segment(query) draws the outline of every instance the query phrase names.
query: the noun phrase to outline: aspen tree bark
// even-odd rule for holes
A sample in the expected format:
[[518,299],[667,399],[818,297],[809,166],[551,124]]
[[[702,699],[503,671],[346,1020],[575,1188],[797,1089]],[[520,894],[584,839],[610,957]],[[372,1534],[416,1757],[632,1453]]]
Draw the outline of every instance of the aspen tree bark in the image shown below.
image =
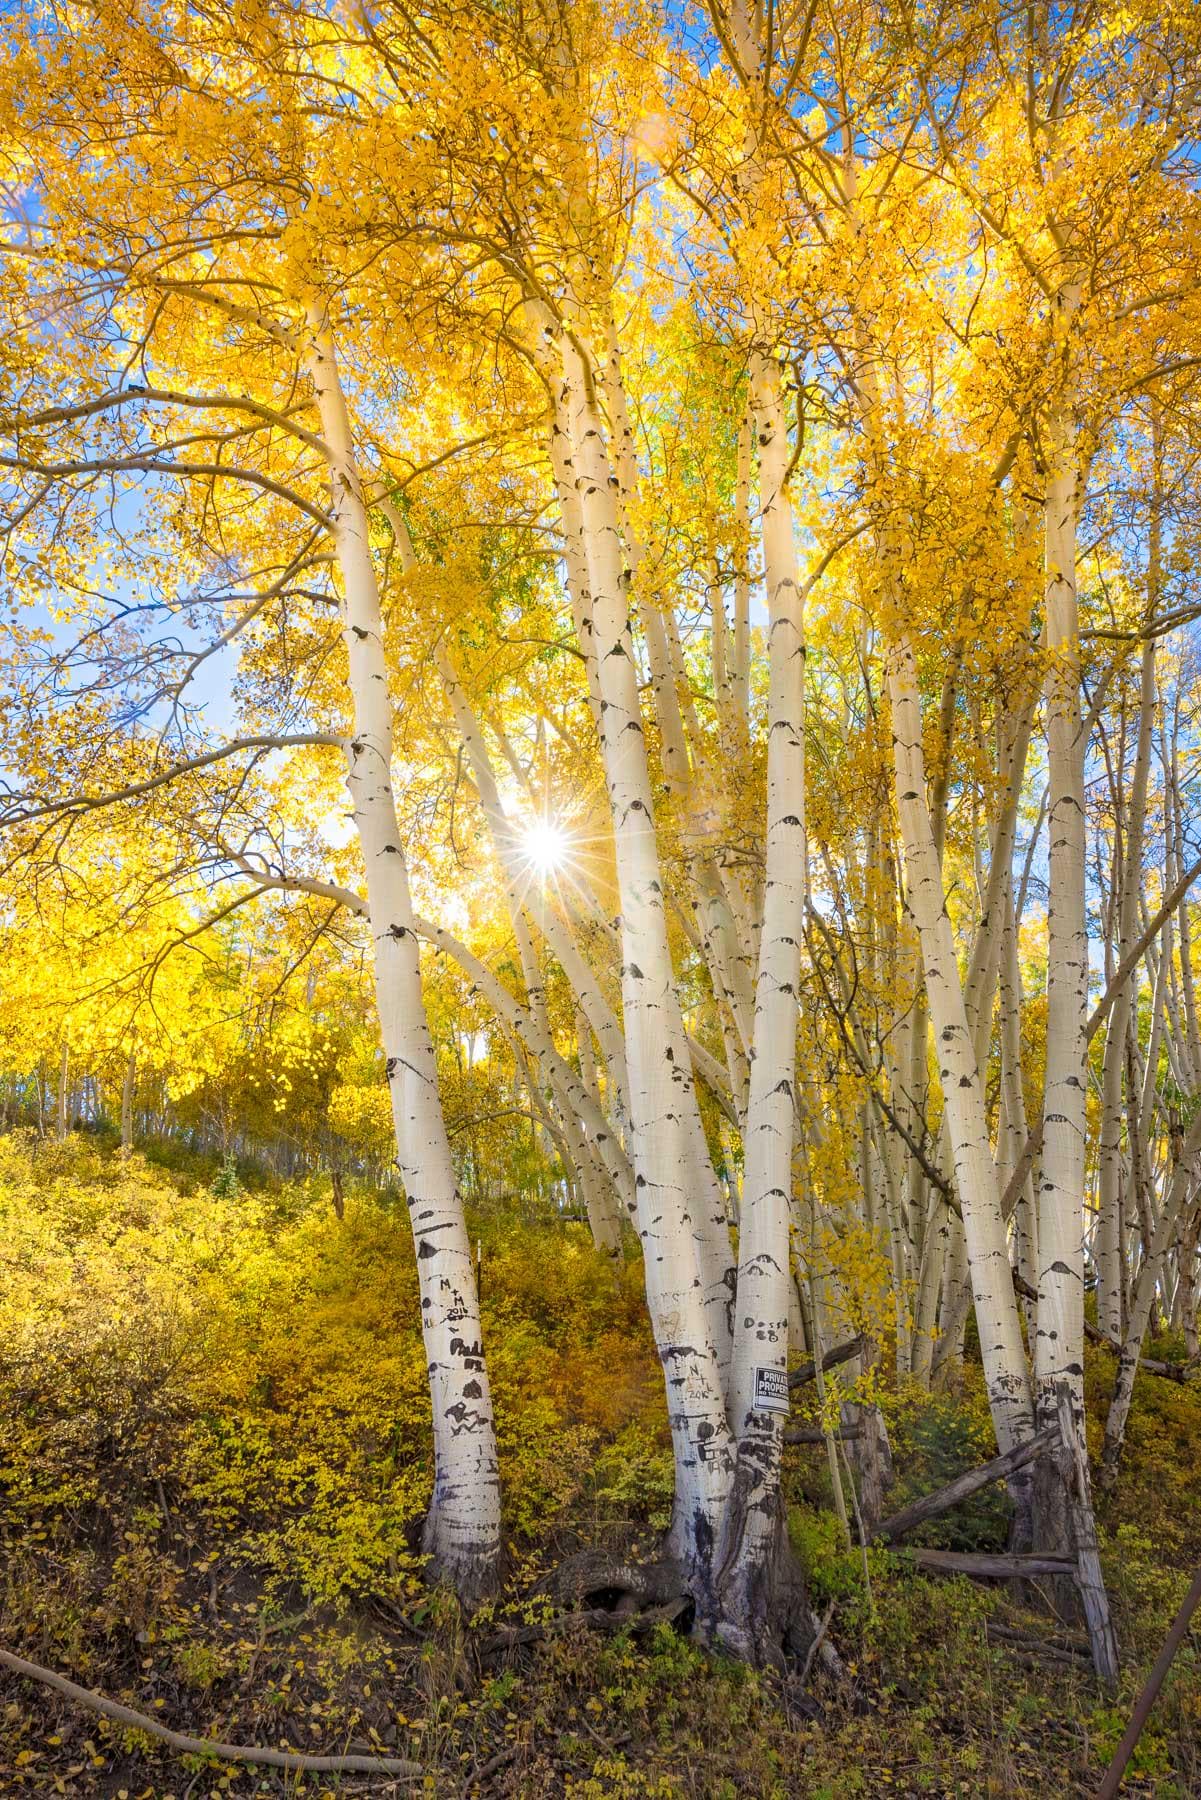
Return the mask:
[[[1001,957],[1000,1034],[1000,1113],[997,1163],[999,1184],[1004,1192],[1019,1165],[1028,1135],[1021,1067],[1021,1016],[1022,994],[1017,925],[1011,881],[1005,897],[1005,916]],[[1015,1271],[1031,1289],[1037,1289],[1037,1212],[1032,1181],[1026,1178],[1015,1209],[1013,1248]],[[1033,1344],[1037,1323],[1036,1300],[1023,1300],[1029,1344]]]
[[[1046,1067],[1043,1140],[1038,1201],[1039,1300],[1034,1359],[1037,1424],[1050,1425],[1057,1415],[1057,1389],[1066,1380],[1078,1421],[1083,1421],[1084,1164],[1086,1135],[1086,1034],[1089,963],[1085,897],[1084,739],[1080,705],[1080,663],[1076,573],[1076,542],[1080,473],[1074,426],[1061,405],[1051,419],[1045,516],[1046,716],[1048,767],[1048,861],[1049,869]],[[1053,1492],[1050,1476],[1044,1501],[1057,1514],[1066,1498]],[[1040,1548],[1060,1541],[1067,1523],[1064,1519]],[[1073,295],[1066,293],[1059,304],[1070,308]]]
[[365,867],[376,995],[400,1169],[408,1202],[417,1260],[434,1427],[434,1491],[423,1540],[434,1572],[469,1602],[495,1586],[501,1554],[499,1484],[496,1445],[473,1262],[438,1091],[435,1057],[422,998],[418,943],[392,784],[392,724],[378,587],[370,548],[368,518],[331,333],[314,306],[305,361],[318,406],[329,465],[333,538],[342,584],[343,620],[354,728],[348,752],[348,784]]
[[607,340],[602,379],[605,406],[610,428],[610,458],[617,485],[630,588],[642,623],[650,666],[653,707],[660,738],[660,752],[667,785],[680,793],[689,789],[691,773],[680,694],[677,690],[666,623],[654,598],[641,592],[639,577],[646,550],[633,525],[632,510],[638,487],[635,447],[621,374],[617,331],[611,308],[606,322]]
[[735,560],[733,645],[730,675],[730,688],[739,737],[739,747],[744,755],[749,742],[749,717],[751,548],[750,501],[752,453],[752,426],[749,402],[739,424],[734,501]]
[[[1108,1016],[1104,1049],[1098,1181],[1098,1323],[1111,1337],[1122,1338],[1125,1282],[1121,1221],[1121,1184],[1125,1163],[1122,1145],[1122,1074],[1126,1063],[1136,977],[1132,975],[1122,986]],[[1132,949],[1139,933],[1138,904],[1141,887],[1143,842],[1156,690],[1154,639],[1144,642],[1140,668],[1139,717],[1134,769],[1124,819],[1116,955],[1119,967]]]
[[[614,834],[621,908],[623,1012],[629,1085],[630,1134],[649,1309],[665,1381],[677,1475],[670,1544],[692,1584],[702,1620],[713,1611],[713,1556],[730,1481],[731,1461],[724,1383],[730,1340],[729,1238],[716,1180],[711,1180],[720,1236],[714,1230],[709,1194],[695,1185],[696,1156],[705,1153],[671,961],[654,824],[654,807],[634,659],[620,533],[593,374],[572,339],[544,319],[545,342],[560,356],[556,431],[566,429],[567,443],[555,452],[578,501],[588,580],[588,607],[581,622],[597,666],[601,696],[602,750]],[[725,1267],[719,1267],[721,1238],[725,1240]]]
[[[594,1242],[603,1253],[621,1257],[621,1218],[611,1186],[602,1178],[597,1181],[591,1155],[584,1173],[586,1206]],[[600,1111],[600,1093],[590,1025],[582,1008],[577,1001],[576,1014],[577,1049],[581,1083]]]
[[69,1038],[64,1034],[61,1050],[56,1106],[56,1137],[59,1142],[65,1142],[70,1128],[70,1090],[69,1081],[70,1061]]
[[780,1482],[784,1417],[763,1405],[758,1386],[765,1377],[786,1387],[791,1278],[789,1257],[800,954],[805,922],[806,880],[804,717],[805,650],[802,595],[796,569],[792,513],[786,486],[789,452],[777,365],[756,351],[752,355],[752,402],[760,455],[760,498],[769,619],[768,759],[765,881],[744,1156],[745,1168],[740,1235],[731,1424],[736,1443],[735,1474],[721,1539],[721,1637],[736,1653],[759,1662],[769,1655],[780,1632],[779,1589],[789,1558]]
[[[753,1000],[747,970],[748,952],[708,843],[714,820],[714,796],[720,786],[706,769],[702,792],[689,752],[689,729],[694,746],[699,744],[699,733],[683,673],[682,658],[671,615],[664,616],[655,597],[639,593],[639,573],[645,561],[645,548],[633,525],[632,512],[638,489],[637,461],[622,377],[616,329],[610,312],[603,380],[605,405],[612,431],[612,454],[630,582],[638,602],[650,662],[652,696],[665,783],[682,807],[684,833],[693,855],[702,926],[701,943],[715,993],[732,1018],[744,1051],[749,1050]],[[737,1094],[743,1089],[743,1072],[736,1059],[730,1075]],[[715,635],[715,647],[723,635]]]
[[926,794],[920,701],[912,646],[903,632],[897,632],[887,654],[897,800],[904,854],[907,901],[921,941],[927,993],[967,1247],[987,1392],[1000,1450],[1005,1452],[1030,1433],[1032,1402],[978,1061],[964,1000]]
[[120,1130],[121,1130],[121,1156],[127,1158],[133,1151],[133,1105],[136,1081],[136,1057],[132,1044],[127,1054],[122,1086]]
[[[638,926],[661,932],[662,945],[649,938],[644,947],[649,962],[665,969],[671,987],[659,1024],[673,1035],[655,1050],[676,1073],[678,1113],[673,1113],[672,1132],[679,1128],[692,1201],[689,1219],[709,1336],[717,1355],[725,1395],[730,1369],[734,1269],[723,1200],[706,1144],[692,1078],[692,1066],[705,1060],[703,1049],[685,1035],[667,939],[649,765],[639,709],[628,601],[629,577],[622,544],[622,523],[617,501],[621,483],[612,475],[593,370],[578,347],[564,333],[556,424],[567,438],[567,450],[557,449],[576,497],[587,583],[587,604],[579,609],[602,689],[602,755],[609,770],[608,746],[613,742],[631,818],[640,832]],[[606,650],[599,637],[601,617],[625,619],[625,640]],[[621,894],[623,957],[627,947],[621,828],[614,812],[619,888]],[[630,717],[631,702],[637,722],[622,725],[615,740],[609,689],[620,682],[622,697],[615,716]],[[623,1016],[628,1040],[630,1015],[623,967]],[[605,657],[625,657],[624,667],[605,667]],[[657,906],[646,909],[641,896],[657,895]],[[654,887],[641,885],[654,869]],[[616,611],[610,616],[610,596],[616,596]],[[565,530],[572,510],[564,506]],[[615,788],[609,780],[611,813]]]

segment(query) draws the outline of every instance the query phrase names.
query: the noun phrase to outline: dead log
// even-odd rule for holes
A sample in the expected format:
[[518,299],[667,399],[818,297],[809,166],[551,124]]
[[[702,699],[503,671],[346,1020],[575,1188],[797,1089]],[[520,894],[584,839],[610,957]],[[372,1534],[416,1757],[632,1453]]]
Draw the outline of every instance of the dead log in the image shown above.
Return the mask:
[[917,1527],[945,1513],[995,1482],[1005,1479],[1041,1456],[1059,1440],[1059,1429],[1053,1426],[1046,1428],[1030,1439],[975,1469],[964,1473],[936,1492],[917,1500],[879,1523],[870,1533],[871,1540],[895,1541]]
[[[823,1356],[821,1366],[823,1374],[859,1355],[865,1347],[865,1337],[861,1334],[854,1339],[834,1347]],[[790,1389],[807,1384],[816,1378],[816,1364],[811,1358],[789,1373],[788,1384]]]
[[919,1567],[932,1573],[961,1574],[978,1579],[1014,1579],[1041,1576],[1074,1576],[1077,1566],[1070,1555],[954,1552],[907,1546],[904,1553],[912,1557]]
[[[827,1434],[818,1427],[789,1427],[785,1429],[783,1441],[787,1444],[817,1445],[825,1443]],[[829,1434],[843,1442],[860,1439],[862,1435],[860,1426],[844,1426],[835,1429]]]

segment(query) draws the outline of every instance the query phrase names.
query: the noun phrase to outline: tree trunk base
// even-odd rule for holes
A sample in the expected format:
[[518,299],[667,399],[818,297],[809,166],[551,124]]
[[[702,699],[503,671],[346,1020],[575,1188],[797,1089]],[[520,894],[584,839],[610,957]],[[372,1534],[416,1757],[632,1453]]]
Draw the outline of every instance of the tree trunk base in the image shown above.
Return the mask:
[[780,1508],[780,1530],[773,1535],[771,1554],[756,1567],[750,1579],[730,1576],[715,1596],[712,1571],[688,1569],[677,1555],[660,1553],[643,1561],[632,1555],[591,1548],[572,1556],[539,1582],[534,1591],[593,1620],[608,1616],[635,1629],[641,1619],[669,1620],[676,1631],[752,1665],[794,1675],[809,1666],[815,1646],[822,1664],[837,1672],[840,1666],[835,1652],[818,1628],[808,1608],[803,1572],[789,1541]]
[[808,1606],[804,1572],[790,1542],[782,1496],[778,1492],[749,1506],[738,1505],[737,1485],[730,1499],[713,1584],[712,1611],[697,1618],[708,1640],[750,1666],[786,1671],[796,1662],[804,1662],[819,1633]]
[[446,1542],[448,1535],[435,1511],[431,1510],[426,1520],[422,1536],[422,1549],[429,1558],[427,1577],[431,1585],[441,1585],[450,1589],[465,1608],[470,1609],[495,1595],[502,1583],[505,1569],[504,1549],[500,1542],[460,1541]]

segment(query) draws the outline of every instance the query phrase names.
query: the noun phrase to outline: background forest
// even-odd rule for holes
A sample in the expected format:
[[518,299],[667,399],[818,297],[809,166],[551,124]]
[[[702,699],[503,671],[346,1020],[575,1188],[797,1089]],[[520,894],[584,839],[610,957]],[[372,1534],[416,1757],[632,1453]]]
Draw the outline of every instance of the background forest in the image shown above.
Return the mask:
[[[586,0],[44,1],[0,20],[0,1788],[32,1794],[402,1793],[661,1797],[1094,1794],[1200,1558],[1198,1252],[1201,1241],[1201,594],[1201,14],[1190,4]],[[1122,1792],[1201,1793],[1201,1680],[1185,1636]]]

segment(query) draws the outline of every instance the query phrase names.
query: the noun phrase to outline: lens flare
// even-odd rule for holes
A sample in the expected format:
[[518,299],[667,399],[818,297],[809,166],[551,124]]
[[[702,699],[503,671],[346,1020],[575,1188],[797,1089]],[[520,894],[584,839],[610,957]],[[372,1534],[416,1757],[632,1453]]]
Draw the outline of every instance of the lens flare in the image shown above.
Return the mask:
[[570,856],[570,843],[566,832],[555,821],[543,818],[532,821],[522,833],[523,850],[528,866],[536,874],[543,877],[554,875],[564,867]]

